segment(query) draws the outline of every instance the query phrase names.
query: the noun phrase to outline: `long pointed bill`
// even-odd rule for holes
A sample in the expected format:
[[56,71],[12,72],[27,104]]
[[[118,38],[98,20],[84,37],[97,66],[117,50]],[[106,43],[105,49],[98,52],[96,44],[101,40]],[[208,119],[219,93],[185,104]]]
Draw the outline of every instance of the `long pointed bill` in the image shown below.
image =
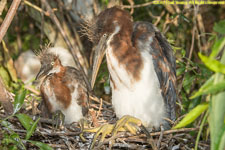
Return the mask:
[[47,75],[47,74],[51,69],[52,68],[48,65],[43,65],[45,66],[42,65],[39,72],[36,76],[35,80],[37,80],[41,78],[46,75]]
[[99,42],[97,46],[95,48],[95,52],[94,61],[92,74],[91,83],[91,88],[93,89],[96,79],[97,75],[98,72],[102,61],[104,57],[106,46],[107,36],[102,36],[102,37]]
[[35,80],[37,80],[43,77],[44,75],[44,69],[40,69],[40,70],[36,76]]

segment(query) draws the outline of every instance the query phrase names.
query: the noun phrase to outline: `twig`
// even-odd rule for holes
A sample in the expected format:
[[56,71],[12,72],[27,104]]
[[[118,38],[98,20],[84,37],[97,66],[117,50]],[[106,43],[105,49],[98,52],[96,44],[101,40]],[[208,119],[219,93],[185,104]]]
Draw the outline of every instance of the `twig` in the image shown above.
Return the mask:
[[1,16],[4,9],[6,4],[7,4],[7,0],[1,0],[0,3],[0,14]]
[[101,143],[99,143],[99,145],[94,149],[100,149],[100,147],[104,145],[105,144],[106,144],[111,141],[117,139],[115,138],[124,137],[126,133],[124,132],[119,132],[121,133],[117,133],[116,135],[109,138],[105,140]]
[[121,8],[125,8],[130,9],[136,8],[145,7],[149,5],[153,4],[153,0],[152,2],[148,2],[143,4],[133,5],[122,5]]
[[47,16],[49,16],[51,15],[47,12],[46,12],[41,8],[37,6],[26,0],[24,0],[24,4],[25,4],[35,9],[41,13],[43,13]]
[[[104,140],[104,142],[100,143],[99,144],[95,149],[99,149],[104,145],[111,141],[117,139],[115,138],[120,138],[124,137],[124,138],[128,136],[127,140],[129,140],[129,138],[141,137],[146,136],[145,134],[137,136],[138,135],[132,136],[130,136],[125,133],[127,132],[120,132],[118,133],[114,136]],[[185,128],[181,129],[169,130],[163,132],[164,135],[175,133],[195,131],[199,130],[199,128]],[[162,133],[160,132],[153,132],[155,133],[150,133],[151,136],[158,136]]]
[[[77,56],[75,55],[73,50],[76,50],[69,40],[67,35],[63,30],[59,21],[56,16],[52,10],[51,6],[48,4],[46,0],[41,0],[44,5],[45,5],[47,9],[50,13],[50,17],[56,25],[65,41],[68,46],[69,49],[72,55],[75,62],[82,73],[87,87],[88,91],[91,91],[91,87],[87,77],[82,66],[81,65]],[[82,59],[81,61],[82,65],[84,62]]]
[[[164,135],[169,134],[175,133],[186,132],[195,131],[199,130],[199,127],[195,128],[188,128],[176,129],[168,130],[163,132]],[[160,135],[162,133],[160,132],[156,132],[154,133],[150,133],[151,137],[152,136]]]
[[161,16],[154,16],[150,11],[148,12],[150,16],[156,19],[156,23],[155,21],[154,25],[157,26],[163,16],[164,16],[165,12],[166,11],[162,11],[160,15]]
[[[131,7],[135,6],[134,5],[134,4],[133,0],[128,0],[128,2],[129,2]],[[131,10],[130,14],[133,14],[134,10],[134,8],[131,8]]]
[[25,85],[25,89],[26,89],[32,92],[37,95],[40,95],[40,92],[37,90],[28,85]]
[[[99,100],[100,99],[95,96],[89,96],[91,100],[95,101],[96,102],[101,103],[101,101]],[[112,105],[110,103],[104,100],[102,102],[107,105]]]
[[98,110],[96,118],[98,118],[99,115],[101,111],[102,107],[102,101],[103,101],[101,97],[100,102],[99,110]]
[[163,137],[163,134],[164,130],[162,125],[161,127],[161,133],[157,142],[157,149],[160,149],[161,142]]
[[0,32],[0,42],[1,42],[4,36],[7,31],[9,26],[11,23],[11,22],[15,15],[17,9],[21,1],[22,0],[13,0],[13,1],[7,14],[2,24],[1,23]]

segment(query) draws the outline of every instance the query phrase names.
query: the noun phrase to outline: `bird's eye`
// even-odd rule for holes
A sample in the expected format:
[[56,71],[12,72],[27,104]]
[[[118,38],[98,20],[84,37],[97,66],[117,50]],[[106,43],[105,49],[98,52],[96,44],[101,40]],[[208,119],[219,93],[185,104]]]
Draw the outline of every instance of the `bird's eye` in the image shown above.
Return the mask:
[[51,62],[52,67],[54,64],[54,62]]
[[103,33],[103,37],[106,37],[107,36],[106,32],[104,35]]

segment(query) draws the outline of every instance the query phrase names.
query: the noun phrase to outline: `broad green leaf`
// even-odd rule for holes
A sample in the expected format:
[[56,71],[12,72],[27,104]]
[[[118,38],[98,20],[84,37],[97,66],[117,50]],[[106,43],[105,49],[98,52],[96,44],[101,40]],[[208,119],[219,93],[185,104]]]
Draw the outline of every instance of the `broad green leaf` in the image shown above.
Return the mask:
[[208,80],[207,80],[205,84],[192,96],[189,98],[192,99],[201,95],[208,94],[214,94],[218,92],[224,91],[225,89],[225,80],[224,80],[220,82],[215,84],[213,83],[214,81],[214,76],[213,76]]
[[19,120],[20,122],[26,130],[29,130],[34,122],[28,115],[24,114],[20,114],[22,113],[16,115],[16,116]]
[[214,77],[214,76],[213,74],[210,78],[210,79],[207,80],[203,85],[194,95],[189,98],[192,99],[193,99],[201,95],[203,95],[203,94],[205,90],[206,89],[213,85]]
[[39,150],[53,150],[53,148],[46,144],[41,142],[28,140],[28,142],[29,142],[35,145],[41,149]]
[[212,71],[221,73],[225,74],[225,65],[216,60],[210,58],[201,54],[202,53],[198,53],[200,58],[207,67],[212,70]]
[[220,51],[221,51],[225,44],[225,37],[220,38],[222,39],[217,39],[213,45],[212,50],[212,51],[209,57],[212,59],[217,56]]
[[196,118],[200,116],[201,113],[205,111],[208,107],[208,103],[204,103],[200,104],[190,111],[175,127],[172,128],[175,129],[176,129],[184,127],[189,124],[193,122]]
[[41,119],[39,117],[32,125],[29,130],[27,130],[26,138],[24,139],[28,140],[35,130],[36,130],[38,121]]
[[204,94],[213,94],[224,91],[225,89],[225,80],[222,81],[213,85],[207,89],[206,89]]
[[219,136],[219,141],[220,139],[218,146],[218,150],[224,150],[225,148],[225,123],[221,133],[221,136]]
[[[224,121],[223,121],[225,117],[225,99],[224,101],[225,95],[225,91],[214,95],[212,95],[212,97],[210,101],[210,120],[209,118],[210,132],[211,143],[210,145],[212,150],[217,149],[220,141],[220,137],[222,130],[224,126]],[[224,75],[219,73],[216,73],[214,83],[215,84],[219,83],[224,80]],[[221,59],[221,63],[225,64],[225,51],[224,51]]]
[[220,21],[214,25],[213,30],[221,34],[225,34],[225,20],[222,20]]
[[14,114],[19,111],[22,106],[24,102],[25,97],[27,92],[26,90],[24,90],[20,91],[20,92],[16,94],[14,104]]

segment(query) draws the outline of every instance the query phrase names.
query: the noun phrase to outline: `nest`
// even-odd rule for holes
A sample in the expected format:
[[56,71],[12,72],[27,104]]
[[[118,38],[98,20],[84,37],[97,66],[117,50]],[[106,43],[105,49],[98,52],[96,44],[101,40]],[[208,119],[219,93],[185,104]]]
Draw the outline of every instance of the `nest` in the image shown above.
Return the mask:
[[[138,135],[132,135],[128,132],[119,132],[115,137],[107,136],[103,143],[96,142],[95,149],[106,149],[110,148],[115,149],[159,149],[166,150],[171,149],[175,150],[178,149],[185,150],[194,148],[195,144],[195,137],[187,133],[193,131],[198,131],[198,128],[187,128],[183,129],[173,130],[169,130],[162,132],[150,132],[151,138],[147,139],[146,135],[140,132]],[[41,118],[38,125],[36,130],[32,136],[31,136],[30,140],[42,142],[47,144],[55,149],[87,149],[90,147],[94,134],[95,133],[84,133],[83,137],[87,140],[83,142],[80,136],[81,130],[77,122],[70,125],[62,126],[58,129],[55,130],[53,121],[51,119]],[[90,113],[93,118],[91,124],[92,126],[101,125],[107,123],[115,123],[117,119],[111,104],[103,100],[96,97],[91,97],[90,104]],[[8,120],[12,125],[10,128],[19,135],[21,139],[25,139],[26,133],[27,132],[19,122],[16,117],[13,117]],[[198,145],[198,149],[206,150],[210,149],[209,142],[204,141],[200,141]],[[0,135],[0,142],[3,138],[3,133],[12,133],[5,126],[0,125],[1,130]],[[27,106],[28,110],[23,109],[19,111],[28,114],[34,118],[34,116],[38,116],[41,114],[31,115],[31,113],[35,107],[28,107]],[[27,149],[39,149],[30,143],[24,143]],[[6,117],[1,110],[0,116],[2,119]],[[116,141],[112,146],[111,140]]]

